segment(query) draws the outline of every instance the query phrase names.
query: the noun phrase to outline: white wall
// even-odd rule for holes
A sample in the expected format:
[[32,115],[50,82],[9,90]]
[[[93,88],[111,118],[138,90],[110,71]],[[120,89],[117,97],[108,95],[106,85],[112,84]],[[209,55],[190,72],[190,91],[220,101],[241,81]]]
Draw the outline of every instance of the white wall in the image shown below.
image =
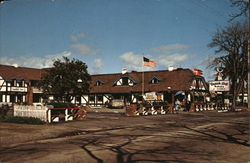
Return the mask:
[[38,118],[46,122],[47,122],[48,118],[47,117],[47,113],[48,107],[46,106],[32,106],[18,105],[14,105],[14,116],[29,117],[33,117]]

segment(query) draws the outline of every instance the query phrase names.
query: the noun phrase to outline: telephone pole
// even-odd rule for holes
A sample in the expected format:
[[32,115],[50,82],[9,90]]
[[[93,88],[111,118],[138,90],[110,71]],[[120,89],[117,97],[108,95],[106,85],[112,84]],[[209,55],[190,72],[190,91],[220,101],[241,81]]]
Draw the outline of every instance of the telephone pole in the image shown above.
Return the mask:
[[[248,48],[248,78],[247,82],[248,84],[247,83],[248,93],[247,91],[248,99],[248,109],[250,109],[250,38],[248,38],[248,46],[247,44]],[[250,34],[250,31],[249,32]]]
[[[248,109],[250,109],[250,6],[248,3],[248,21],[247,19],[248,23],[248,42],[247,46],[248,60],[248,64],[247,68],[248,74],[247,86],[248,90],[247,92],[248,98]],[[250,3],[250,0],[247,2]]]

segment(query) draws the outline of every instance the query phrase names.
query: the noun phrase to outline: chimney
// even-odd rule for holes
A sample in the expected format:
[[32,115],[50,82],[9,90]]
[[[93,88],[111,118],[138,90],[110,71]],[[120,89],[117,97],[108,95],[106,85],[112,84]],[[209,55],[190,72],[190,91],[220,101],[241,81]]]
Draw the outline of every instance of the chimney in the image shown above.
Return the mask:
[[169,71],[173,71],[174,69],[174,67],[173,66],[169,66],[168,69]]
[[127,69],[125,68],[122,69],[122,74],[123,74],[127,73]]
[[14,63],[16,64],[12,64],[12,67],[13,65],[16,69],[18,66],[18,64]]

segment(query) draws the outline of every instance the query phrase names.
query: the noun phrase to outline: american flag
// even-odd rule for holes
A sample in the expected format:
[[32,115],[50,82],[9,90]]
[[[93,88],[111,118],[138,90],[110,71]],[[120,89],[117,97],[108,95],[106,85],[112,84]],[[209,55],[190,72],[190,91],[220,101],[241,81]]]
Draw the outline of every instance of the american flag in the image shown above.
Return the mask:
[[147,59],[149,58],[143,57],[143,64],[144,66],[153,67],[151,68],[156,67],[156,62],[152,60]]

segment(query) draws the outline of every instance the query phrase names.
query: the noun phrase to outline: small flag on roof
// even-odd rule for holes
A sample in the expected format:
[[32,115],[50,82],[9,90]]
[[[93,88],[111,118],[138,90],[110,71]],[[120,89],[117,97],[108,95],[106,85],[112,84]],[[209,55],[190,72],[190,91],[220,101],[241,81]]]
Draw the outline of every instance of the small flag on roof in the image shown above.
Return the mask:
[[145,66],[152,67],[156,67],[156,62],[152,60],[147,59],[149,58],[143,57],[143,65]]
[[199,75],[203,75],[203,71],[199,69],[194,68],[193,70],[193,74],[196,75],[201,76]]

